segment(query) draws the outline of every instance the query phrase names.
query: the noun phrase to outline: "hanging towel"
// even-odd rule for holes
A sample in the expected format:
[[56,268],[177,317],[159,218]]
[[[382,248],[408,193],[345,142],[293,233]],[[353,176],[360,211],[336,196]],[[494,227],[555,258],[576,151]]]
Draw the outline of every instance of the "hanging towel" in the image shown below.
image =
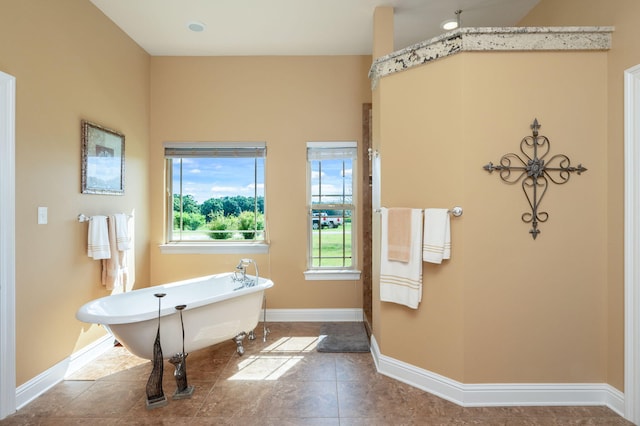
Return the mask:
[[122,266],[123,274],[123,291],[132,291],[135,280],[135,216],[134,211],[129,215],[127,215],[127,220],[129,243],[130,250],[125,251],[125,254]]
[[130,240],[128,226],[129,228],[128,222],[129,218],[127,214],[119,213],[114,215],[115,219],[115,229],[117,248],[120,251],[127,251],[130,247]]
[[388,260],[403,262],[408,263],[410,259],[411,239],[412,235],[411,222],[411,218],[412,210],[408,208],[389,208],[388,211]]
[[108,219],[108,231],[110,250],[112,254],[110,258],[102,260],[102,283],[106,288],[108,290],[119,290],[124,287],[123,264],[125,257],[124,252],[117,250],[116,225],[115,215],[110,215]]
[[388,209],[381,208],[381,232],[380,289],[381,301],[397,303],[416,309],[421,301],[422,293],[422,256],[421,252],[422,234],[422,211],[418,209],[411,209],[410,223],[411,235],[409,262],[405,263],[391,260],[388,257]]
[[103,259],[107,259],[111,257],[111,253],[109,243],[108,233],[107,216],[92,216],[89,221],[88,230],[88,247],[87,252],[88,256],[96,260]]
[[371,177],[372,189],[371,187],[372,195],[371,193],[372,201],[372,207],[375,211],[379,211],[381,208],[381,159],[379,153],[376,151],[374,151],[371,163],[371,171],[372,175]]
[[450,217],[447,209],[426,209],[424,213],[424,236],[422,248],[422,255],[425,262],[440,264],[443,259],[449,259],[451,247],[450,230]]

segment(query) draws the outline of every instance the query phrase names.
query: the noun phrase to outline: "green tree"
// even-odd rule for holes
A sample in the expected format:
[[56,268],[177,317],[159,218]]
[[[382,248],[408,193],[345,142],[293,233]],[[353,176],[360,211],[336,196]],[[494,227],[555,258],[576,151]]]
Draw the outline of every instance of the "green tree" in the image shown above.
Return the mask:
[[182,218],[182,228],[180,225],[180,215],[174,215],[174,229],[191,230],[196,230],[205,224],[205,218],[202,214],[198,213],[183,213]]
[[234,199],[238,205],[241,211],[241,212],[248,211],[254,211],[255,207],[253,202],[253,198],[246,197],[242,196],[235,196]]
[[257,204],[257,211],[260,213],[264,213],[264,197],[261,196],[257,198],[257,203],[256,203],[256,199],[253,197],[244,197],[243,206],[243,211],[254,211],[254,210],[256,206],[254,205]]
[[224,210],[222,200],[218,198],[210,198],[203,203],[200,207],[200,213],[204,215],[207,221],[210,222],[216,215],[224,213]]
[[231,197],[224,197],[222,200],[223,207],[223,211],[225,216],[236,216],[240,214],[242,210],[240,208],[236,199]]
[[[200,208],[198,204],[193,195],[188,194],[182,196],[182,213],[200,213]],[[181,199],[179,194],[173,194],[173,210],[180,213],[180,203]]]

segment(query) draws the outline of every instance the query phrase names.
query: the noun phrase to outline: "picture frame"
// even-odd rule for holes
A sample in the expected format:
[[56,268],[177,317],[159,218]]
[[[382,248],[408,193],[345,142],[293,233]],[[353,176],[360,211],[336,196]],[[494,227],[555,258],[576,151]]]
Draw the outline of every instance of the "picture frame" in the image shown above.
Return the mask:
[[82,119],[81,124],[81,143],[82,147],[81,162],[82,166],[81,175],[81,193],[88,194],[123,195],[125,188],[124,182],[125,172],[125,137],[122,133]]

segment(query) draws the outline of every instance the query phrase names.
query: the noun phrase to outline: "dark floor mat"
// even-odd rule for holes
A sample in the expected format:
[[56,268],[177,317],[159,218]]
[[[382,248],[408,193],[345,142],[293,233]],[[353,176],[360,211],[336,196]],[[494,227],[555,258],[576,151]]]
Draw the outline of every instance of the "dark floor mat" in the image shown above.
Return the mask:
[[369,352],[369,341],[363,322],[336,322],[322,324],[320,331],[320,340],[317,347],[317,352],[331,352],[335,353],[348,352]]

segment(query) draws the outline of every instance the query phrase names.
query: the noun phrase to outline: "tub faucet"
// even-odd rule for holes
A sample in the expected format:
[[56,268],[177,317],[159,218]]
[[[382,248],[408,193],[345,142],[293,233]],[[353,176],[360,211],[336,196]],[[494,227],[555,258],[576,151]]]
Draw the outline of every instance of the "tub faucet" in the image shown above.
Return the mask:
[[[236,267],[235,274],[234,272],[233,280],[242,284],[247,287],[251,287],[257,285],[259,276],[257,264],[253,259],[243,258]],[[246,269],[250,264],[254,264],[255,274],[255,280],[248,279],[246,273]],[[240,274],[240,277],[237,275]]]
[[[243,261],[241,261],[245,259],[242,259],[238,265],[235,267],[235,271],[233,276],[233,280],[239,282],[244,282],[246,279],[246,268],[247,266]],[[237,275],[240,274],[240,276]]]

